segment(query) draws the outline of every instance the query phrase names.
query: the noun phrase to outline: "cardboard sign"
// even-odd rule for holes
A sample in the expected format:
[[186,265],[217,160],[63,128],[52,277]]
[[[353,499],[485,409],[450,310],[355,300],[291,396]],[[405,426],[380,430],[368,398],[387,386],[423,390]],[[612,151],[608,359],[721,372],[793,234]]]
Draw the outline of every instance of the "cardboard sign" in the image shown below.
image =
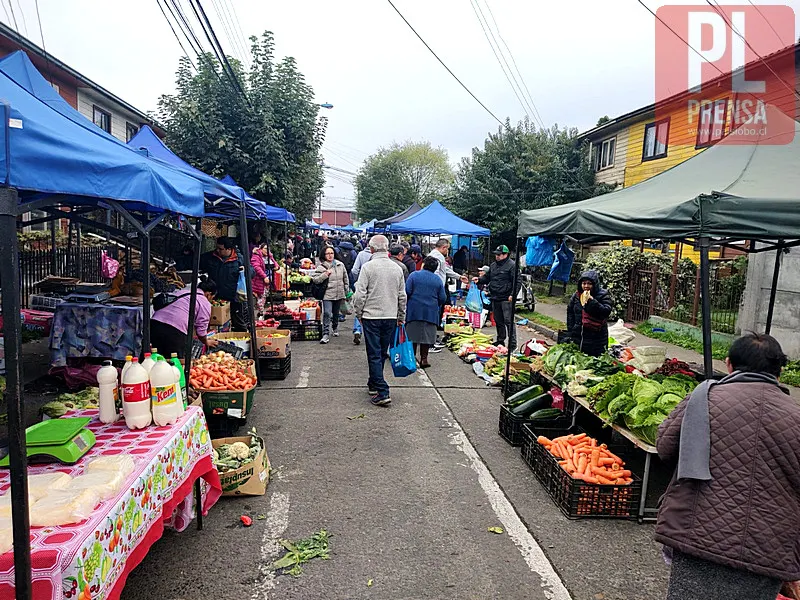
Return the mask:
[[[240,496],[244,495],[255,496],[264,495],[267,488],[269,476],[269,460],[267,455],[263,438],[256,436],[261,445],[261,449],[253,461],[244,464],[238,469],[219,473],[220,480],[224,496]],[[212,440],[212,447],[215,449],[222,445],[237,442],[244,442],[249,448],[251,441],[251,436],[223,438]]]

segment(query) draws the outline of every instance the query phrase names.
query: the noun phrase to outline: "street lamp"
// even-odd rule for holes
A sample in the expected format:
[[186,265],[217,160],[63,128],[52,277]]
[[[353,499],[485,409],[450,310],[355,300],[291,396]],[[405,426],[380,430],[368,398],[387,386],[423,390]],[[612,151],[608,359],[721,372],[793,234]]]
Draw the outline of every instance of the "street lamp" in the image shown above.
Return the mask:
[[319,106],[326,109],[332,109],[333,107],[334,106],[330,103],[329,103],[325,102],[327,103],[322,103],[317,106]]

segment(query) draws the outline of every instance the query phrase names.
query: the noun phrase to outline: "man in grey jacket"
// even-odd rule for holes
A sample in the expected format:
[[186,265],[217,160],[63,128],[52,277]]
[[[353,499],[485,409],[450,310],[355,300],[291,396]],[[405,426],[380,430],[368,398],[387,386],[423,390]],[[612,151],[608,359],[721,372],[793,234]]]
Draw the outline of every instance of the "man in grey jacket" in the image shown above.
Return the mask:
[[[353,281],[356,282],[360,274],[361,269],[372,257],[372,252],[369,245],[357,254],[356,259],[352,268],[351,273]],[[353,341],[354,345],[360,345],[362,337],[362,326],[357,316],[354,315],[353,324]]]
[[380,406],[388,406],[391,401],[388,385],[383,375],[384,364],[397,327],[405,321],[406,301],[405,282],[401,268],[390,259],[388,254],[389,242],[384,235],[375,235],[370,239],[369,246],[372,252],[372,257],[360,270],[353,299],[354,312],[363,327],[369,367],[368,387],[373,405]]

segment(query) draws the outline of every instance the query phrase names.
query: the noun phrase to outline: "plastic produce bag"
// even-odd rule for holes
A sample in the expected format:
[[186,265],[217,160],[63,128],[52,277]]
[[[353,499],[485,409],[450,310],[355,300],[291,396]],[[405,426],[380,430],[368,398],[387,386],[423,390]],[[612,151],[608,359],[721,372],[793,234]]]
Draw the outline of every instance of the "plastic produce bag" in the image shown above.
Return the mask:
[[609,337],[614,339],[617,344],[628,345],[635,337],[635,333],[631,330],[625,327],[622,319],[619,320],[608,328]]
[[481,297],[481,293],[477,286],[478,285],[470,285],[465,301],[465,306],[468,311],[476,313],[481,313],[483,309],[483,303]]
[[116,260],[110,257],[106,251],[101,251],[101,273],[104,278],[112,279],[116,277],[119,269],[119,262]]
[[119,471],[101,470],[96,472],[78,476],[73,479],[65,490],[71,490],[75,492],[86,490],[92,490],[96,492],[100,500],[107,500],[116,496],[123,484],[125,479]]
[[28,483],[29,495],[34,495],[38,498],[45,496],[53,490],[58,490],[63,489],[71,482],[72,478],[70,475],[62,472],[53,472],[49,473],[42,473],[28,476]]
[[90,517],[100,500],[96,491],[92,489],[83,490],[60,490],[54,491],[38,501],[30,508],[30,526],[35,527],[55,526],[78,523]]
[[244,268],[240,268],[239,275],[236,292],[237,294],[237,299],[241,302],[247,301],[247,293],[246,280],[244,270]]
[[93,473],[101,471],[110,471],[119,472],[124,480],[135,470],[135,463],[133,458],[129,455],[119,454],[121,455],[100,456],[89,460],[85,468],[85,473]]
[[399,325],[396,330],[394,343],[389,350],[389,355],[393,371],[395,377],[406,377],[417,371],[416,360],[412,343],[407,338],[404,325]]
[[[4,495],[0,496],[0,519],[5,518],[10,518],[12,515],[12,506],[10,490]],[[37,489],[36,493],[29,490],[28,495],[29,501],[29,505],[31,505],[43,497],[46,494]]]

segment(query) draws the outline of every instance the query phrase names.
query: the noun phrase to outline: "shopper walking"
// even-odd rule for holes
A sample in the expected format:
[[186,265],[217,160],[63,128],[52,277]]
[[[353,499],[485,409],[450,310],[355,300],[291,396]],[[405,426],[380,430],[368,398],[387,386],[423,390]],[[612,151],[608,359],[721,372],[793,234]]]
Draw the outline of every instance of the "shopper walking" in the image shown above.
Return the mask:
[[268,253],[267,245],[263,244],[262,245],[253,247],[251,255],[251,265],[254,271],[251,283],[252,291],[256,308],[256,313],[259,317],[264,311],[266,296],[266,291],[269,280],[265,258]]
[[402,260],[403,252],[403,248],[398,244],[396,244],[391,246],[389,251],[390,259],[401,268],[405,280],[407,280],[409,276],[409,272]]
[[418,244],[410,244],[410,256],[414,261],[416,266],[415,270],[421,270],[424,258],[421,248]]
[[770,336],[750,333],[733,341],[726,360],[729,375],[718,382],[703,383],[674,409],[660,427],[657,442],[659,458],[677,467],[661,503],[655,534],[655,540],[665,545],[667,557],[671,554],[671,570],[667,600],[775,600],[783,581],[800,580],[800,407],[778,380],[787,359],[777,341]]
[[419,346],[420,354],[420,367],[424,369],[430,366],[428,361],[429,351],[436,341],[437,326],[440,320],[440,309],[445,305],[447,298],[442,282],[435,273],[438,267],[438,261],[431,256],[424,258],[422,270],[413,272],[406,282],[407,306],[407,321],[406,330],[408,337],[414,345],[415,355]]
[[388,258],[388,239],[382,235],[374,235],[369,242],[373,257],[360,270],[353,301],[354,311],[363,326],[369,369],[368,387],[373,405],[388,406],[391,401],[389,387],[383,375],[385,361],[388,356],[388,350],[394,338],[396,327],[405,321],[406,313],[406,293],[402,270]]
[[[372,258],[372,251],[368,244],[365,244],[365,248],[358,253],[351,272],[351,278],[353,282],[353,290],[355,290],[355,283],[359,277],[361,268]],[[359,318],[354,313],[353,320],[353,345],[359,345],[361,342],[363,331]]]
[[[486,285],[492,302],[492,311],[497,328],[496,345],[505,345],[507,340],[509,351],[515,350],[517,341],[516,334],[516,326],[513,319],[513,309],[515,300],[521,284],[516,263],[510,259],[508,246],[500,245],[494,251],[496,259],[490,266],[488,271],[479,278],[473,278],[473,282],[480,286]],[[515,276],[517,281],[517,286],[514,290]],[[462,280],[466,284],[466,275]]]
[[333,247],[323,248],[323,256],[312,277],[313,283],[320,284],[327,281],[327,285],[323,298],[323,334],[320,344],[329,344],[331,333],[338,338],[338,328],[341,303],[345,299],[349,284],[349,280],[345,266],[341,261],[335,258],[335,251]]
[[401,259],[403,263],[406,267],[409,274],[414,273],[417,269],[416,261],[411,255],[411,247],[409,243],[405,241],[401,241],[400,244],[403,249],[403,255]]

